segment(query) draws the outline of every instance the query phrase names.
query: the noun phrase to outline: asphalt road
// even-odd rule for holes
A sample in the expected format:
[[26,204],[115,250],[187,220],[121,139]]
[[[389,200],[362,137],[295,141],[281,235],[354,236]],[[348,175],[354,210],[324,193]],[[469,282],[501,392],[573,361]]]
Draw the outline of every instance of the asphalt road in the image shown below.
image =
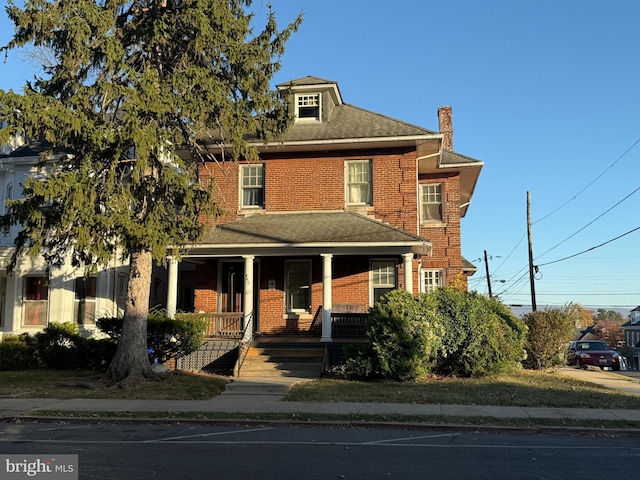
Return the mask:
[[85,425],[77,424],[20,423],[0,425],[0,453],[7,454],[79,454],[79,479],[154,479],[171,480],[200,479],[348,479],[576,479],[635,478],[640,457],[640,440],[636,437],[486,433],[466,430],[454,431],[300,427],[274,427],[255,425],[224,426],[160,425]]

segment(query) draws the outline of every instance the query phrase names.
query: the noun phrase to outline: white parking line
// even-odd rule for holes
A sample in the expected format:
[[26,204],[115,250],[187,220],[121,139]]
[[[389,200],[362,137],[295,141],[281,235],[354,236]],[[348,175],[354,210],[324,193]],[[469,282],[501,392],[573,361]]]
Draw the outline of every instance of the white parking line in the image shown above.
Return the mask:
[[240,433],[246,433],[258,431],[265,431],[273,429],[273,427],[261,427],[263,428],[237,430],[233,431],[217,432],[204,434],[190,435],[170,437],[155,439],[141,441],[140,443],[157,443],[169,441],[179,440],[193,438],[203,437],[207,437]]
[[451,434],[440,434],[434,435],[416,436],[401,438],[396,438],[380,440],[373,441],[367,442],[363,442],[362,445],[367,445],[382,444],[398,442],[409,440],[428,439],[432,438],[460,436],[460,433],[453,433]]

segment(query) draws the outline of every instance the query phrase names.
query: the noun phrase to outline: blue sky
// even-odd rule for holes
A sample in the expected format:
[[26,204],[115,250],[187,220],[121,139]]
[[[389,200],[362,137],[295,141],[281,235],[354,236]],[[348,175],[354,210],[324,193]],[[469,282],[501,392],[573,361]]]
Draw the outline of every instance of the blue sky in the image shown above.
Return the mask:
[[[448,0],[400,0],[393,2],[377,0],[270,0],[282,27],[304,10],[304,23],[289,43],[274,83],[310,75],[337,81],[345,102],[437,131],[437,107],[452,105],[455,151],[485,162],[467,217],[462,220],[462,254],[479,269],[470,282],[470,288],[486,294],[488,288],[483,256],[486,249],[493,290],[506,304],[530,304],[526,214],[527,191],[531,196],[532,233],[534,262],[539,267],[535,282],[537,306],[577,303],[590,308],[632,308],[640,304],[640,228],[640,191],[640,28],[640,1],[618,0],[606,3],[592,0]],[[0,63],[0,89],[19,89],[35,68],[21,53],[11,51],[5,63]],[[0,45],[9,39],[13,28],[4,14],[0,14]],[[254,0],[252,8],[260,20],[267,12],[266,1]]]

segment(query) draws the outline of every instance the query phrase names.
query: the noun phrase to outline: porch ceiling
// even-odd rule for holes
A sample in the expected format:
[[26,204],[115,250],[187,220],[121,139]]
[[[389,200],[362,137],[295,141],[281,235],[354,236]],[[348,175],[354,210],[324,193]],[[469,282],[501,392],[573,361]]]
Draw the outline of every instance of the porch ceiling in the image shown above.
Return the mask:
[[189,256],[199,253],[255,248],[260,250],[277,248],[281,249],[300,248],[313,249],[317,248],[346,249],[400,249],[408,253],[418,247],[431,245],[427,240],[368,217],[352,212],[317,212],[307,213],[255,214],[233,222],[219,225],[206,233],[202,241],[191,249]]

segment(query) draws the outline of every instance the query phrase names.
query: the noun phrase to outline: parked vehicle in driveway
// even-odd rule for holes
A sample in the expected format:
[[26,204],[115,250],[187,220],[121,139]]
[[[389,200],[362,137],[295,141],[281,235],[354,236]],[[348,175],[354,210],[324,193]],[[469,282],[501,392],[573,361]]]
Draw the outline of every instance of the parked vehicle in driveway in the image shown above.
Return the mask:
[[572,341],[569,345],[567,355],[567,361],[569,365],[575,365],[579,368],[590,366],[600,367],[602,369],[609,367],[613,370],[620,370],[620,358],[619,354],[608,346],[605,342],[599,341]]

